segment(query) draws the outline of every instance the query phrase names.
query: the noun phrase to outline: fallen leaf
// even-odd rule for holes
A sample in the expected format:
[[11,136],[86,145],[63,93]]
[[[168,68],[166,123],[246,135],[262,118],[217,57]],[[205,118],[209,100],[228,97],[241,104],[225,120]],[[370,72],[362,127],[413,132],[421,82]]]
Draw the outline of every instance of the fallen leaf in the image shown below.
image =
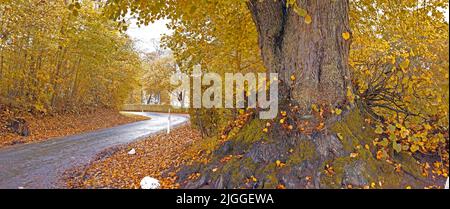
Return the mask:
[[354,158],[358,157],[359,154],[357,153],[351,153],[350,156],[352,158]]
[[290,77],[291,81],[295,81],[296,79],[295,75],[291,75]]
[[345,139],[344,138],[342,134],[341,133],[337,133],[337,137],[341,140]]
[[345,32],[341,34],[343,35],[341,36],[345,39],[343,40],[347,40],[350,39],[350,33],[349,32]]
[[379,161],[380,160],[383,159],[384,155],[383,157],[383,152],[379,150],[378,152],[377,150],[376,157]]
[[311,16],[308,14],[305,16],[304,22],[307,24],[311,24],[312,20]]

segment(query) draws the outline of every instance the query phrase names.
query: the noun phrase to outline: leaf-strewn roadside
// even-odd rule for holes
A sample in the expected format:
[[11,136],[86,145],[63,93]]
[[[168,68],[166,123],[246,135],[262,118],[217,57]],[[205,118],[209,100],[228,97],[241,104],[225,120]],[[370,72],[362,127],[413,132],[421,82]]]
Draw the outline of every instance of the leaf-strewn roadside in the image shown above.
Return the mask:
[[[148,119],[147,117],[132,115],[128,114],[124,115],[115,110],[103,109],[99,109],[92,112],[80,114],[70,114],[49,116],[39,117],[27,114],[16,114],[6,108],[0,108],[0,148],[13,145],[33,142],[45,140],[50,138],[66,136],[101,129]],[[8,126],[9,121],[15,118],[23,118],[28,124],[30,132],[29,136],[25,137],[12,132],[12,131]]]
[[[170,168],[178,167],[186,162],[186,155],[197,141],[201,139],[200,134],[188,125],[173,130],[170,134],[163,133],[125,146],[108,149],[98,155],[97,159],[87,166],[68,171],[65,179],[67,188],[122,188],[135,189],[140,187],[139,183],[143,177],[150,176],[159,180],[161,184],[161,188],[178,188],[179,185],[175,183],[176,177],[175,172],[169,172]],[[133,155],[127,154],[130,149],[135,149],[137,153]]]

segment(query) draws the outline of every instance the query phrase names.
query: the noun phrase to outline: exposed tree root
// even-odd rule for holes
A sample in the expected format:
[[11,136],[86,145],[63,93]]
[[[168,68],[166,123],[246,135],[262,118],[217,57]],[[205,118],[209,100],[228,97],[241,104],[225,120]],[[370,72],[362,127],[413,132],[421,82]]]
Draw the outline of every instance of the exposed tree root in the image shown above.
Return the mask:
[[[443,185],[445,179],[436,178],[434,179],[423,177],[421,167],[417,160],[411,155],[404,153],[397,154],[393,152],[381,159],[376,156],[377,149],[372,143],[376,135],[370,124],[365,123],[363,114],[357,108],[340,116],[332,123],[326,126],[323,130],[309,134],[302,134],[295,131],[287,132],[281,128],[279,124],[274,124],[273,132],[268,134],[262,132],[265,126],[265,122],[254,118],[234,136],[217,146],[209,156],[210,160],[206,164],[201,163],[185,166],[178,172],[179,180],[182,188],[410,188],[422,188],[432,185]],[[196,178],[192,178],[192,172],[201,174]]]

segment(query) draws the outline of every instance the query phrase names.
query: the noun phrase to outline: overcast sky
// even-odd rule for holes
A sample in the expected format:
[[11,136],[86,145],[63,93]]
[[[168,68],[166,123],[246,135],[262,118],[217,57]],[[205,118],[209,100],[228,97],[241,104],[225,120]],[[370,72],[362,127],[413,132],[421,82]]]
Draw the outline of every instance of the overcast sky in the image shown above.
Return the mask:
[[138,50],[145,52],[151,52],[155,51],[154,44],[154,40],[158,41],[159,42],[161,38],[164,34],[166,34],[170,35],[171,31],[166,27],[166,23],[170,22],[168,21],[170,20],[159,20],[154,23],[147,26],[143,26],[139,27],[135,24],[135,21],[132,21],[132,23],[128,29],[127,34],[135,41],[135,45]]

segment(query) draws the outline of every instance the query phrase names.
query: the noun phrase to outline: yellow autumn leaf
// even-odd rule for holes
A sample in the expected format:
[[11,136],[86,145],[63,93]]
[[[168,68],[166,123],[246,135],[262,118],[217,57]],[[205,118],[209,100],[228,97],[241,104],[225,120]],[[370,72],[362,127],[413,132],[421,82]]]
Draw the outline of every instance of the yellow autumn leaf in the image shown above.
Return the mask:
[[307,15],[307,11],[306,10],[299,7],[295,4],[293,8],[294,8],[294,12],[298,14],[299,16],[304,17]]
[[394,150],[398,153],[400,153],[402,150],[401,144],[397,143],[398,142],[393,142],[392,146]]
[[409,130],[408,130],[404,127],[402,127],[400,131],[400,134],[402,138],[406,138],[409,134],[410,133]]
[[413,153],[419,150],[419,147],[417,145],[413,144],[412,146],[411,144],[410,151]]
[[355,97],[351,89],[352,88],[347,88],[347,95],[346,93],[347,98],[351,104],[353,104],[355,99]]
[[275,162],[277,167],[280,167],[281,168],[285,166],[285,163],[283,163],[279,160],[275,160],[277,161]]
[[383,159],[384,156],[382,151],[377,151],[376,156],[377,159],[379,160]]
[[400,62],[400,67],[404,70],[408,68],[410,64],[410,60],[409,59],[405,59],[401,64]]
[[350,39],[350,33],[349,32],[345,32],[341,34],[343,35],[341,36],[345,39],[343,40],[347,40]]
[[295,75],[291,75],[290,77],[291,81],[295,81],[296,79]]
[[308,14],[305,16],[304,22],[307,24],[311,24],[312,20],[311,16]]
[[312,110],[316,112],[319,112],[319,109],[316,104],[312,104],[311,107]]
[[375,131],[376,134],[382,134],[384,132],[383,128],[379,125],[377,125]]
[[356,158],[358,155],[358,153],[351,153],[350,156],[352,158]]

